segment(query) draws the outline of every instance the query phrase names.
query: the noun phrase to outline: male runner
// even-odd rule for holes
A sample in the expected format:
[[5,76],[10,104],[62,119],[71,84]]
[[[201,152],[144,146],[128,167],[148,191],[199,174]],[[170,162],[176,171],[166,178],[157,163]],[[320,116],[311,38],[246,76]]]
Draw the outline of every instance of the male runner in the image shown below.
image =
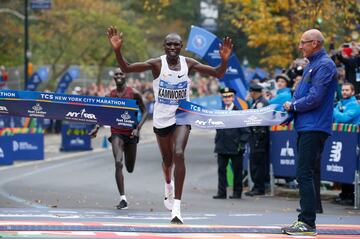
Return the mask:
[[[128,172],[131,173],[133,172],[136,159],[137,145],[139,138],[139,134],[140,130],[146,119],[147,115],[147,111],[141,95],[138,91],[130,87],[126,86],[126,76],[119,67],[115,72],[114,76],[114,80],[116,84],[116,89],[112,90],[108,97],[119,98],[132,99],[137,100],[140,110],[142,114],[141,120],[135,129],[126,128],[122,127],[111,127],[111,136],[109,139],[112,145],[112,149],[115,160],[115,177],[118,189],[120,196],[120,203],[116,206],[118,210],[119,209],[127,209],[128,207],[127,198],[126,200],[124,185],[124,176],[122,171],[123,165],[123,153],[125,156],[125,165]],[[93,137],[96,137],[98,131],[101,126],[97,125],[89,134]]]
[[[155,102],[153,118],[154,131],[162,157],[162,166],[165,179],[165,198],[164,203],[166,208],[172,211],[171,216],[171,223],[179,224],[183,223],[180,208],[185,172],[184,153],[190,131],[190,125],[176,125],[175,113],[178,107],[178,100],[189,100],[189,85],[190,81],[188,74],[193,71],[213,76],[219,78],[223,77],[226,71],[228,62],[233,48],[232,41],[229,37],[224,38],[224,43],[219,45],[219,52],[221,59],[221,65],[214,67],[202,64],[192,58],[180,56],[180,52],[183,46],[181,37],[175,33],[168,34],[165,38],[163,46],[164,47],[165,55],[142,62],[129,64],[124,58],[121,52],[123,41],[122,33],[119,34],[116,28],[112,26],[107,31],[107,35],[111,45],[115,53],[117,61],[123,72],[142,72],[151,70],[154,78],[153,86],[155,97]],[[175,188],[174,188],[171,175],[173,163],[174,165],[174,174]],[[175,198],[173,191],[175,189]]]

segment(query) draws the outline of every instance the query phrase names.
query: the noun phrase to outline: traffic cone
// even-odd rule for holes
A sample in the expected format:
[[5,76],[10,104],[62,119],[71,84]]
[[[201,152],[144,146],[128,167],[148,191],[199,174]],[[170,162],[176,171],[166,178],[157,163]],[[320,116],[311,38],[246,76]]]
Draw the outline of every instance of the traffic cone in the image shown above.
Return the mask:
[[108,148],[108,141],[106,136],[103,137],[103,142],[102,147],[104,148]]

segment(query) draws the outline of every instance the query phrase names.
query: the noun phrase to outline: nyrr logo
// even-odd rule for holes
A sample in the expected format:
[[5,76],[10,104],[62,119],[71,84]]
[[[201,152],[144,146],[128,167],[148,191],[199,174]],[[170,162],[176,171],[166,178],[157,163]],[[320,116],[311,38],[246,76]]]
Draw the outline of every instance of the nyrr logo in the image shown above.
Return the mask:
[[86,113],[85,107],[84,109],[80,110],[80,112],[68,112],[66,115],[66,117],[78,119],[84,119],[95,120],[97,119],[95,115],[96,114]]
[[0,106],[0,112],[3,113],[9,113],[7,107],[3,106]]
[[341,158],[342,144],[342,142],[338,141],[339,142],[334,141],[333,143],[332,141],[331,154],[330,152],[330,157],[329,161],[332,162],[339,162]]

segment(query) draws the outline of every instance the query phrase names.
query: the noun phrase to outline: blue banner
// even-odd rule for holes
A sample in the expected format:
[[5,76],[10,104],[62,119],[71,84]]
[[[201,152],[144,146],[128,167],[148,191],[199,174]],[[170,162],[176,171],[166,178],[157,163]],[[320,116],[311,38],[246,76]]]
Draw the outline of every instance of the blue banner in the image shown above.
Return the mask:
[[[355,132],[341,132],[333,131],[333,135],[327,139],[322,155],[321,162],[321,180],[353,184],[354,180],[355,171],[357,168],[357,164],[358,160],[356,150],[358,143],[358,134]],[[270,150],[270,160],[273,166],[275,176],[287,176],[294,177],[296,174],[296,142],[297,136],[296,131],[272,131],[270,134],[271,145]]]
[[62,94],[66,93],[67,90],[70,84],[78,77],[80,72],[79,67],[73,66],[69,68],[67,72],[63,75],[58,83],[57,88],[55,92],[58,93]]
[[42,67],[30,77],[25,90],[34,91],[37,89],[38,85],[44,81],[48,80],[49,75],[49,71],[47,67]]
[[[220,64],[221,60],[219,53],[219,45],[221,42],[221,40],[211,33],[202,28],[194,26],[191,26],[191,30],[189,36],[186,48],[186,50],[194,53],[206,61],[212,66],[216,66]],[[247,94],[248,84],[246,80],[239,61],[236,55],[233,53],[230,57],[227,70],[224,77],[219,80],[227,87],[233,88],[236,92],[236,95],[244,100]],[[241,108],[243,107],[236,101],[234,102]]]
[[105,125],[118,126],[132,128],[136,126],[137,122],[137,115],[138,107],[136,101],[128,99],[112,98],[89,96],[70,95],[40,92],[22,91],[2,90],[0,93],[0,114],[40,118],[44,118],[73,121],[81,123],[89,123]]
[[280,124],[286,120],[288,116],[287,112],[275,110],[279,105],[270,105],[260,109],[238,110],[231,111],[227,110],[220,110],[208,109],[199,105],[183,100],[179,102],[179,106],[176,115],[176,123],[180,125],[191,125],[195,127],[206,129],[215,129],[234,128],[254,126],[267,126]]

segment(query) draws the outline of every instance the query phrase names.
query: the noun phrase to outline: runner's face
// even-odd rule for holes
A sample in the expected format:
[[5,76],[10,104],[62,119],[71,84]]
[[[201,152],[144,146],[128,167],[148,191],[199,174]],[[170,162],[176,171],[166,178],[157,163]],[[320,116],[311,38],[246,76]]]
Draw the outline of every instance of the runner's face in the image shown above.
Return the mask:
[[168,37],[170,38],[166,38],[164,42],[164,46],[165,54],[170,58],[177,58],[180,54],[181,49],[182,47],[182,43],[180,39],[173,37]]
[[126,81],[126,76],[123,72],[117,71],[116,71],[114,75],[114,80],[116,84],[117,88],[121,88],[125,85]]

